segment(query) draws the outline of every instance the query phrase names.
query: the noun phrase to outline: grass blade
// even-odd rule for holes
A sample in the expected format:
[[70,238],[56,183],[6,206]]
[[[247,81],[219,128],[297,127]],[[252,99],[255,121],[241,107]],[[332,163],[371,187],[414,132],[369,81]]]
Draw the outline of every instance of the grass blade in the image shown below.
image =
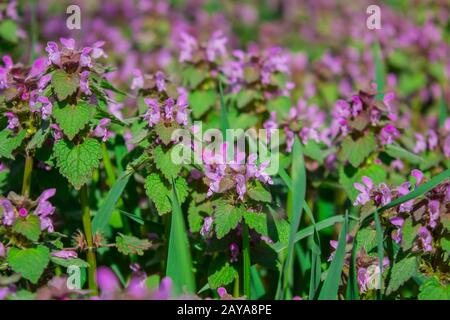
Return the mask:
[[446,120],[447,118],[447,108],[445,100],[444,91],[442,90],[440,102],[439,107],[439,124],[440,128],[443,128]]
[[[372,50],[375,66],[375,82],[377,85],[378,92],[383,92],[384,88],[385,71],[383,61],[381,55],[381,50],[380,45],[377,41],[373,46]],[[384,95],[385,94],[381,93],[377,96],[378,99],[382,99]]]
[[348,214],[346,214],[344,223],[339,236],[338,245],[336,249],[334,257],[328,270],[327,276],[325,280],[319,295],[319,300],[336,300],[342,271],[344,264],[346,244],[347,229],[348,219]]
[[356,258],[356,243],[357,231],[355,235],[353,240],[351,258],[349,268],[349,276],[347,286],[346,295],[346,299],[349,300],[358,300],[359,298],[359,288],[357,282]]
[[133,173],[125,172],[114,184],[108,194],[102,206],[98,211],[94,217],[92,222],[93,232],[100,232],[104,233],[113,212],[116,206],[117,202],[121,196]]
[[[293,148],[293,158],[291,170],[292,184],[292,191],[296,193],[296,194],[292,196],[291,216],[291,222],[288,249],[283,270],[283,285],[279,295],[287,291],[289,282],[289,276],[291,273],[295,241],[295,237],[299,227],[304,204],[305,203],[306,185],[306,173],[304,161],[301,144],[298,138],[296,136]],[[281,295],[277,298],[281,299]]]
[[227,112],[224,100],[223,91],[222,81],[219,80],[219,84],[220,104],[220,113],[221,117],[220,118],[221,129],[224,139],[226,136],[226,131],[229,127],[229,124]]
[[190,249],[184,219],[176,190],[174,181],[172,181],[172,194],[171,198],[172,206],[172,218],[171,222],[169,243],[167,263],[166,275],[172,279],[175,292],[178,295],[185,293],[195,293],[195,284]]
[[384,257],[383,248],[383,232],[378,212],[378,210],[375,210],[374,215],[374,219],[376,227],[377,252],[379,260],[380,276],[380,290],[377,290],[377,299],[380,300],[382,299],[383,283],[382,273],[383,271],[383,255]]

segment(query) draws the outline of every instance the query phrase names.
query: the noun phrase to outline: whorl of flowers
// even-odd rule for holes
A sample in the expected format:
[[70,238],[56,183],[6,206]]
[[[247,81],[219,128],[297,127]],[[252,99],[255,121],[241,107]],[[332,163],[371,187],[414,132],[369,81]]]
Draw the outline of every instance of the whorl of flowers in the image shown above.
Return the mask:
[[432,128],[428,129],[425,134],[417,133],[417,131],[414,135],[416,142],[413,151],[418,154],[428,151],[432,151],[442,149],[443,153],[445,157],[450,158],[450,118],[447,118],[444,124],[443,128],[437,129]]
[[55,208],[48,200],[55,195],[57,189],[49,189],[45,191],[34,201],[11,192],[7,198],[0,198],[0,209],[1,207],[0,215],[2,226],[11,227],[15,224],[17,219],[26,217],[29,215],[34,215],[38,217],[40,221],[40,227],[42,231],[54,232],[53,222],[51,218],[55,211]]
[[247,185],[250,180],[258,180],[265,184],[273,184],[271,177],[264,171],[269,165],[269,161],[266,161],[257,166],[257,154],[251,154],[246,158],[246,153],[236,149],[234,159],[230,159],[228,152],[229,146],[225,141],[218,150],[204,150],[203,157],[206,178],[209,188],[206,196],[211,196],[215,193],[222,193],[230,190],[235,189],[239,199],[243,201],[247,190]]

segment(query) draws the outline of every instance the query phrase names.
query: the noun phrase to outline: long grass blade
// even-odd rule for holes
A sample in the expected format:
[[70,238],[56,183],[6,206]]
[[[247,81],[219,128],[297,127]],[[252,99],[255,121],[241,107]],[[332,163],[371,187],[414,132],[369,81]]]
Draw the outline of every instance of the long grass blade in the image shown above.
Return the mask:
[[343,268],[344,264],[346,245],[346,240],[348,224],[348,214],[346,214],[344,223],[339,236],[338,245],[336,249],[334,257],[328,270],[327,276],[325,280],[319,295],[318,300],[336,300],[340,281]]
[[[373,46],[372,50],[375,66],[375,83],[377,84],[377,88],[378,92],[383,92],[384,88],[385,74],[385,70],[381,54],[381,50],[380,45],[377,41]],[[382,99],[384,95],[385,94],[381,93],[377,96],[377,99]]]
[[177,194],[174,181],[172,181],[172,194],[171,198],[172,206],[172,218],[171,222],[169,243],[167,263],[166,275],[172,279],[175,293],[178,295],[185,293],[195,293],[195,285],[191,254],[184,220]]
[[377,299],[380,300],[382,299],[383,285],[383,280],[382,276],[383,268],[383,255],[384,257],[383,248],[383,232],[378,212],[376,209],[374,213],[374,218],[376,229],[377,251],[379,261],[380,277],[380,290],[377,290]]

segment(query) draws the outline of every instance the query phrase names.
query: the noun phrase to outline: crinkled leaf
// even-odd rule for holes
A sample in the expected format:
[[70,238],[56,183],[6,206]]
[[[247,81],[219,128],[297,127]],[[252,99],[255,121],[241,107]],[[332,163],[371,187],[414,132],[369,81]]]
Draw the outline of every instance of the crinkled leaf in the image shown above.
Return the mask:
[[124,235],[119,233],[119,236],[116,237],[116,246],[119,252],[126,255],[133,254],[143,255],[143,251],[148,249],[152,246],[151,242],[145,239],[139,239],[133,236]]
[[21,217],[17,218],[14,224],[13,228],[13,232],[18,233],[24,236],[30,240],[32,241],[36,241],[38,240],[41,233],[40,223],[40,219],[36,215],[32,215],[30,214],[25,217]]
[[358,253],[363,247],[365,251],[365,252],[369,252],[376,247],[377,243],[376,236],[376,232],[374,229],[368,228],[364,228],[366,229],[360,229],[357,234],[356,239],[356,252]]
[[10,136],[12,132],[8,129],[6,129],[0,132],[0,158],[3,158],[14,159],[14,156],[12,154],[15,149],[19,147],[26,136],[26,131],[24,130],[20,131],[15,137],[10,137]]
[[225,257],[214,260],[210,267],[208,271],[208,282],[211,289],[217,289],[218,287],[225,286],[232,282],[237,276],[238,272],[235,267],[228,262]]
[[147,195],[154,203],[159,215],[162,215],[171,211],[171,205],[170,201],[168,197],[169,193],[169,189],[164,184],[160,175],[155,173],[152,173],[146,178],[145,187]]
[[69,96],[75,93],[79,86],[80,79],[77,73],[73,73],[69,74],[62,70],[57,70],[53,73],[51,83],[53,87],[59,101],[61,101],[65,99]]
[[209,90],[207,91],[194,91],[189,94],[189,104],[192,110],[192,114],[195,119],[199,118],[211,108],[215,104],[217,97],[217,93],[213,90]]
[[73,105],[59,106],[53,109],[53,114],[57,123],[65,134],[72,140],[79,131],[82,130],[91,119],[94,111],[95,111],[95,106],[83,101],[80,101],[77,105]]
[[66,259],[58,257],[52,256],[50,258],[52,262],[58,265],[65,267],[76,266],[82,268],[88,268],[89,266],[89,264],[85,261],[79,258],[74,258]]
[[250,187],[249,186],[248,193],[249,197],[254,200],[264,202],[271,202],[272,200],[271,194],[263,187],[259,181],[257,181],[255,185]]
[[154,157],[156,166],[170,182],[172,178],[176,179],[180,170],[181,170],[181,166],[177,164],[174,163],[171,158],[171,150],[164,152],[161,146],[158,146],[154,151]]
[[347,160],[356,168],[375,150],[376,146],[376,140],[372,132],[360,138],[358,138],[355,142],[351,136],[347,136],[344,140],[342,144],[341,156],[343,160]]
[[413,222],[411,218],[407,218],[404,223],[403,227],[402,228],[402,240],[401,244],[403,251],[409,250],[412,247],[414,239],[416,238],[418,229],[419,229],[420,225],[416,224],[418,225],[413,226]]
[[232,230],[235,229],[241,220],[244,213],[245,213],[245,209],[242,207],[235,207],[227,203],[223,202],[217,202],[217,206],[215,212],[215,219],[214,221],[216,234],[218,239],[222,238],[226,235]]
[[418,296],[419,300],[450,300],[450,287],[448,284],[444,286],[435,278],[433,277],[424,282],[419,288],[420,292]]
[[0,37],[10,43],[16,43],[18,42],[17,31],[17,25],[15,21],[10,19],[6,19],[2,21],[0,21]]
[[10,266],[14,272],[20,273],[24,278],[29,280],[33,283],[36,284],[47,266],[49,261],[49,248],[40,245],[35,248],[23,249],[13,248],[9,249],[8,254],[7,261]]
[[253,229],[260,234],[267,237],[268,235],[267,221],[267,217],[266,214],[262,213],[252,212],[246,212],[245,211],[244,216],[245,221],[249,228]]
[[56,158],[56,162],[60,173],[69,180],[70,183],[78,190],[86,183],[88,183],[91,179],[93,170],[99,167],[101,155],[101,145],[96,139],[89,138],[78,145],[66,140],[59,140],[54,146],[53,153]]
[[416,256],[411,256],[401,260],[394,264],[392,268],[390,280],[386,290],[386,295],[390,295],[392,293],[396,291],[407,281],[417,273],[418,269],[418,264]]

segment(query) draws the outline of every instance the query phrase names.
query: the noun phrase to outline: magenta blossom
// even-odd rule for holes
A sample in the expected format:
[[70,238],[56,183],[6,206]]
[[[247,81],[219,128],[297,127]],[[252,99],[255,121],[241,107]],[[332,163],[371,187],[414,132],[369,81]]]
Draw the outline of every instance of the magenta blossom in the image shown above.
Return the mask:
[[52,256],[64,259],[69,259],[76,258],[78,257],[77,252],[70,250],[58,250],[60,251],[55,251],[51,253]]

